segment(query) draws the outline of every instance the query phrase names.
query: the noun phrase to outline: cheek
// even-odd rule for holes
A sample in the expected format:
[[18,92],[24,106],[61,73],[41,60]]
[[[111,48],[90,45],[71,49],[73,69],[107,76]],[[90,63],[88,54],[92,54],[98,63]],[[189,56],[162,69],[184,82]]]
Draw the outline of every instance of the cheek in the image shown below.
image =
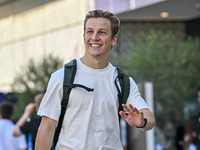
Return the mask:
[[84,38],[84,42],[85,44],[88,40],[89,42],[90,37],[88,36],[84,36],[83,40]]
[[103,39],[104,43],[111,44],[112,44],[112,40],[108,38],[105,38]]

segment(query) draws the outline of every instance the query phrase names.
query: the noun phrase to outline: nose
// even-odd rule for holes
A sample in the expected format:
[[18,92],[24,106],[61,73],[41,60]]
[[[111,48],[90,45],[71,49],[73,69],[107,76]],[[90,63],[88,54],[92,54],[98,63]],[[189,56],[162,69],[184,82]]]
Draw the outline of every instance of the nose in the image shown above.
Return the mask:
[[92,40],[99,40],[99,37],[97,32],[94,32],[92,38]]

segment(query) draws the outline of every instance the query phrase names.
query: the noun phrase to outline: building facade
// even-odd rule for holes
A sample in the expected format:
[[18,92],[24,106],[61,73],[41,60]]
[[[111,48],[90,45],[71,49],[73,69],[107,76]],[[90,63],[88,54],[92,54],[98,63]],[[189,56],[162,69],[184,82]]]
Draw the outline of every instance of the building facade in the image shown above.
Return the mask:
[[[10,84],[11,84],[17,72],[20,72],[21,67],[25,65],[29,60],[30,58],[36,61],[36,62],[46,55],[51,54],[59,57],[66,62],[73,58],[77,58],[84,53],[83,36],[83,22],[85,15],[89,10],[94,8],[93,5],[93,1],[89,0],[66,0],[50,1],[42,0],[45,2],[36,5],[35,3],[40,1],[30,0],[28,4],[26,0],[17,0],[15,1],[10,1],[0,6],[0,10],[8,10],[3,13],[1,11],[0,26],[0,72],[1,76],[0,83],[0,92],[10,92],[11,90]],[[16,11],[10,11],[10,15],[8,8]]]

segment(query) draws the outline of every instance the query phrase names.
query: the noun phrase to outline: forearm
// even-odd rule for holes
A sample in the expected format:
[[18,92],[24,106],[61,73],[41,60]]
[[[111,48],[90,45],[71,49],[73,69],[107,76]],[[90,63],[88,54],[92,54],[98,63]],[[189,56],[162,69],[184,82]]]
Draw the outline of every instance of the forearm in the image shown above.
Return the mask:
[[147,119],[147,123],[145,127],[140,129],[144,131],[151,130],[155,125],[155,118],[152,112],[148,109],[142,109],[139,111],[142,111],[144,115],[145,116],[143,117]]
[[17,127],[19,127],[23,125],[26,121],[29,116],[27,113],[24,113],[21,117],[17,122],[15,125]]
[[47,129],[39,128],[37,136],[36,141],[35,149],[38,150],[50,150],[51,144],[53,140],[53,138],[54,132],[50,131]]
[[13,132],[13,136],[18,137],[16,136],[20,136],[22,134],[19,128],[24,124],[29,116],[27,113],[24,113],[15,125],[14,131]]
[[50,150],[53,139],[55,128],[57,122],[54,120],[50,122],[46,121],[43,119],[38,130],[36,141],[35,148],[35,150]]

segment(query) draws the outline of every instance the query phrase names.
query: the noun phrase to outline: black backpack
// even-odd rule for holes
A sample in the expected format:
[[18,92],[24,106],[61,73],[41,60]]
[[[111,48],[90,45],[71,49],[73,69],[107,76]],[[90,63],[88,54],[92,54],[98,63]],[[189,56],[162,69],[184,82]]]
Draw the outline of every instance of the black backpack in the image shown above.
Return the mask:
[[[75,59],[65,64],[64,68],[64,72],[63,91],[63,98],[61,102],[61,111],[56,129],[54,136],[53,142],[52,143],[51,150],[54,150],[56,146],[61,128],[63,120],[66,110],[67,104],[68,106],[69,95],[72,89],[72,88],[79,87],[83,88],[89,92],[95,90],[79,84],[73,84],[77,68],[76,59]],[[130,85],[129,76],[128,76],[118,67],[117,66],[118,75],[115,80],[115,84],[118,92],[119,106],[119,107],[118,111],[123,111],[123,109],[122,104],[126,104],[130,91]],[[117,79],[119,79],[121,90],[120,89],[117,84]],[[120,116],[118,112],[119,119],[120,122]]]

